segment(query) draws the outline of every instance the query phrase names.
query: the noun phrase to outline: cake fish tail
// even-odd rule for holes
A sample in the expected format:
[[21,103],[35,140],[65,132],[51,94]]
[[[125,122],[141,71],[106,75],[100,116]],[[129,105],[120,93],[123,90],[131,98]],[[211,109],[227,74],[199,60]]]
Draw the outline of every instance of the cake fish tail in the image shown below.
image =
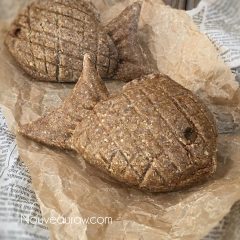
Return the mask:
[[109,95],[108,91],[104,83],[98,74],[90,58],[90,55],[86,54],[85,53],[83,65],[83,70],[78,82],[69,96],[65,100],[60,107],[46,115],[28,124],[22,125],[19,129],[19,133],[37,142],[43,143],[43,144],[60,148],[65,149],[71,149],[69,142],[69,140],[76,126],[93,108],[99,101],[107,99]]
[[147,55],[142,48],[139,42],[137,34],[138,32],[138,25],[142,4],[139,2],[135,2],[124,10],[120,15],[112,20],[105,28],[107,32],[112,39],[118,51],[119,57],[118,68],[115,75],[115,79],[124,81],[128,81],[153,72],[150,62],[148,59]]

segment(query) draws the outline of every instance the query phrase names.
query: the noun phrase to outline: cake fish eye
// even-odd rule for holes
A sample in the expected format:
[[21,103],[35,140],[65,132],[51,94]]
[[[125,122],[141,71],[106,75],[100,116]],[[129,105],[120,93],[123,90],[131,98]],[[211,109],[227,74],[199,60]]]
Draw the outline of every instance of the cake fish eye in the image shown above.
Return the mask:
[[84,54],[87,53],[93,55],[94,63],[100,75],[104,79],[112,79],[124,81],[129,81],[135,78],[152,72],[152,67],[148,63],[147,58],[140,45],[137,38],[138,26],[141,4],[137,2],[126,8],[122,13],[107,24],[102,24],[99,19],[98,13],[92,4],[84,0],[72,1],[67,1],[55,0],[57,1],[36,0],[27,6],[16,18],[11,25],[5,40],[5,44],[16,61],[16,63],[36,81],[67,82],[77,82],[81,74]]
[[188,143],[190,144],[194,143],[197,137],[197,132],[195,128],[191,127],[187,127],[184,131],[184,136]]
[[76,151],[89,163],[119,181],[137,188],[154,192],[164,192],[178,190],[198,183],[206,179],[216,171],[216,142],[215,123],[212,115],[195,95],[181,86],[164,74],[152,74],[126,84],[123,90],[113,95],[109,95],[104,83],[96,71],[90,56],[85,55],[82,75],[71,94],[58,109],[32,123],[27,124],[21,127],[20,132],[24,135],[36,141],[65,149],[71,149]]

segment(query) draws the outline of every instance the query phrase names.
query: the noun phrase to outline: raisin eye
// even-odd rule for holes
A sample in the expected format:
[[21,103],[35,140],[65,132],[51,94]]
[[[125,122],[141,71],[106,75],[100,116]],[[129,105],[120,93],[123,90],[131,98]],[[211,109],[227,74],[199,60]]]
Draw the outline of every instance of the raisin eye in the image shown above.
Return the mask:
[[184,136],[189,143],[193,143],[196,139],[197,137],[197,133],[195,129],[190,127],[187,127],[184,131]]
[[15,28],[13,32],[14,37],[18,37],[21,32],[21,28],[17,27],[19,28]]
[[125,61],[124,60],[120,58],[119,60],[119,64],[121,64]]

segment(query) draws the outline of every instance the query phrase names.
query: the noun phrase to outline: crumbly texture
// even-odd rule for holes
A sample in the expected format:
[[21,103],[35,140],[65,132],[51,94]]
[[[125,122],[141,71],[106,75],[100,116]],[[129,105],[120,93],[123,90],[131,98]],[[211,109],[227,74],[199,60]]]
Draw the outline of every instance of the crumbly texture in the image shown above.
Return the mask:
[[34,2],[30,5],[22,12],[18,16],[11,26],[5,41],[6,45],[21,67],[36,80],[59,82],[77,82],[82,70],[83,59],[84,53],[90,53],[100,74],[104,78],[109,78],[113,76],[117,67],[118,55],[117,50],[112,40],[103,30],[99,22],[96,14],[92,5],[82,0],[39,0]]
[[75,86],[72,92],[66,99],[62,105],[57,109],[43,117],[35,121],[20,127],[19,132],[23,135],[28,137],[38,142],[48,145],[64,149],[70,149],[68,142],[69,139],[72,135],[77,123],[87,116],[89,112],[93,109],[97,102],[108,98],[109,94],[107,90],[100,77],[96,71],[94,65],[91,61],[90,55],[85,54],[84,59],[83,72],[78,82]]
[[217,133],[215,123],[212,115],[201,101],[188,90],[178,84],[165,75],[157,74],[152,74],[126,84],[121,93],[114,96],[109,96],[108,92],[96,70],[90,55],[85,55],[82,75],[71,94],[58,109],[34,122],[25,125],[20,128],[20,133],[36,141],[63,149],[73,149],[83,156],[86,161],[108,174],[119,181],[138,188],[154,192],[163,192],[177,190],[193,185],[204,180],[215,172],[216,166],[216,141]]
[[165,75],[157,74],[153,74],[147,76],[142,79],[133,81],[126,85],[121,93],[97,104],[93,109],[77,126],[71,139],[72,148],[79,152],[88,162],[110,175],[117,180],[138,188],[154,192],[163,192],[177,190],[193,185],[204,180],[215,172],[216,166],[216,137],[217,135],[215,123],[212,115],[201,101],[188,90],[178,84]]
[[105,28],[101,26],[94,7],[89,3],[82,0],[38,0],[26,7],[18,16],[12,24],[5,40],[5,43],[10,52],[22,68],[36,80],[58,82],[77,82],[82,70],[83,57],[85,53],[91,54],[92,58],[99,73],[103,79],[113,79],[128,81],[153,71],[149,62],[138,41],[137,35],[138,29],[138,23],[141,7],[140,3],[135,3],[127,8],[117,17],[110,22]]
[[138,35],[138,26],[139,18],[141,10],[141,6],[139,2],[135,2],[135,3],[128,7],[117,17],[110,22],[105,28],[105,29],[108,34],[112,39],[115,45],[118,50],[118,69],[113,77],[113,78],[117,80],[121,80],[126,82],[154,72],[154,67],[150,60],[150,55],[145,52],[141,46],[139,42]]

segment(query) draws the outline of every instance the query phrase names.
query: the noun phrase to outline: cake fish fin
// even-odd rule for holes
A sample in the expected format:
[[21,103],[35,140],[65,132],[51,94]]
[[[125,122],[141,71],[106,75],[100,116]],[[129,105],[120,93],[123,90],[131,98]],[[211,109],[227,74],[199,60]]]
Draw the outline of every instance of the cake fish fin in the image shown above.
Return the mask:
[[68,142],[76,126],[93,108],[99,101],[107,99],[109,95],[109,93],[104,83],[97,72],[92,62],[89,54],[85,54],[84,59],[83,66],[83,70],[78,82],[75,86],[73,90],[70,94],[64,101],[61,106],[50,113],[28,124],[22,125],[19,129],[19,133],[35,141],[51,146],[58,147],[64,149],[70,149]]
[[109,35],[112,39],[118,51],[119,57],[118,68],[114,77],[117,80],[128,81],[142,76],[154,72],[148,59],[147,55],[141,46],[139,42],[137,34],[138,32],[138,25],[141,9],[142,4],[139,2],[135,2],[124,10],[122,13],[105,26],[105,30]]

